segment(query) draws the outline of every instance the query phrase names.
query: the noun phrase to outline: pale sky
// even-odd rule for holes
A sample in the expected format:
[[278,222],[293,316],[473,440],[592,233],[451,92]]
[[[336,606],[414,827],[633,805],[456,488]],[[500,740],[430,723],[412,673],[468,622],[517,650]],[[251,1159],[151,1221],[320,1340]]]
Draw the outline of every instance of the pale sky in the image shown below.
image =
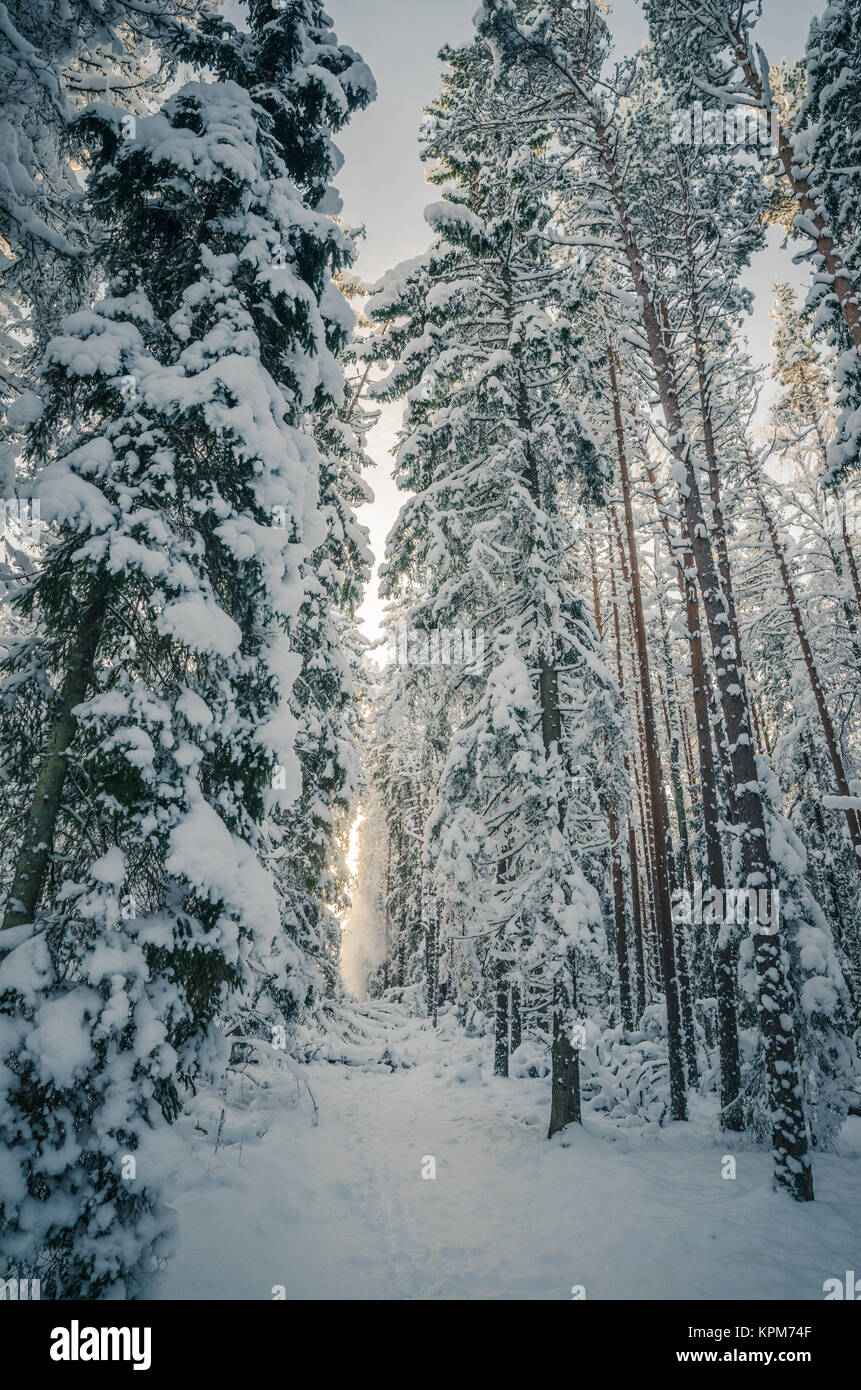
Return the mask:
[[[336,182],[343,199],[346,222],[365,226],[367,234],[356,271],[370,283],[396,263],[425,251],[431,239],[422,211],[439,194],[427,186],[418,152],[418,134],[423,108],[438,91],[442,66],[436,55],[442,45],[469,40],[477,0],[327,0],[339,39],[360,51],[374,73],[379,91],[378,100],[364,112],[358,113],[337,140],[346,160]],[[403,498],[391,479],[393,445],[401,413],[400,406],[386,408],[368,443],[375,466],[368,476],[376,501],[360,511],[360,519],[368,527],[378,564],[383,558],[386,538]],[[825,6],[812,0],[766,0],[756,36],[772,65],[781,58],[798,59],[803,51],[810,19]],[[756,307],[747,331],[754,357],[769,362],[771,284],[778,276],[800,286],[802,281],[788,254],[779,250],[782,233],[771,230],[771,250],[758,254],[746,280],[756,295]],[[609,20],[619,56],[634,52],[646,34],[646,24],[636,0],[614,0]],[[367,636],[377,637],[382,610],[375,575],[360,613]]]

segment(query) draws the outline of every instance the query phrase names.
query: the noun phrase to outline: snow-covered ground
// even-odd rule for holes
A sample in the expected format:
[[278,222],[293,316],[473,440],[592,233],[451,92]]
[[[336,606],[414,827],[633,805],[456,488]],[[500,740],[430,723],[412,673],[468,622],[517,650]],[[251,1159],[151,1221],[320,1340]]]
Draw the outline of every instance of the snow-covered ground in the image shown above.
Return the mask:
[[[445,1015],[438,1030],[392,1005],[367,1005],[356,1016],[367,1035],[364,1054],[383,1059],[375,1068],[316,1061],[302,1067],[282,1059],[249,1069],[249,1079],[233,1073],[228,1094],[204,1097],[182,1127],[189,1154],[176,1199],[182,1244],[163,1281],[161,1297],[177,1299],[571,1299],[573,1286],[584,1286],[586,1299],[822,1299],[824,1281],[861,1267],[860,1120],[848,1121],[839,1154],[815,1157],[816,1203],[800,1206],[771,1190],[769,1156],[717,1135],[704,1108],[688,1123],[620,1131],[597,1115],[548,1143],[549,1084],[545,1078],[494,1079],[487,1040],[469,1038]],[[723,1154],[736,1156],[736,1179],[722,1178]]]

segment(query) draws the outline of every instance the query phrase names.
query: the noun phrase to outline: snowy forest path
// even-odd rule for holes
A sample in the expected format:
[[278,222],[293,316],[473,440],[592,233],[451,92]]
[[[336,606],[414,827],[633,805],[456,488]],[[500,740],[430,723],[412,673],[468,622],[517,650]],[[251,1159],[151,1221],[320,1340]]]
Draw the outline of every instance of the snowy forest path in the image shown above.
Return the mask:
[[205,1099],[194,1120],[182,1121],[189,1151],[177,1201],[182,1246],[167,1272],[162,1294],[168,1298],[331,1299],[570,1299],[577,1284],[592,1298],[819,1298],[824,1280],[861,1266],[861,1232],[850,1151],[861,1152],[861,1121],[851,1121],[842,1156],[821,1155],[816,1203],[802,1209],[771,1190],[769,1155],[755,1148],[736,1152],[737,1179],[720,1177],[727,1141],[711,1132],[706,1114],[681,1124],[630,1131],[611,1130],[596,1116],[548,1144],[545,1136],[549,1083],[538,1077],[493,1078],[488,1039],[468,1037],[447,1014],[437,1030],[395,1006],[374,1004],[343,1011],[363,1037],[364,1062],[317,1061],[304,1066],[273,1061],[249,1084],[244,1077]]

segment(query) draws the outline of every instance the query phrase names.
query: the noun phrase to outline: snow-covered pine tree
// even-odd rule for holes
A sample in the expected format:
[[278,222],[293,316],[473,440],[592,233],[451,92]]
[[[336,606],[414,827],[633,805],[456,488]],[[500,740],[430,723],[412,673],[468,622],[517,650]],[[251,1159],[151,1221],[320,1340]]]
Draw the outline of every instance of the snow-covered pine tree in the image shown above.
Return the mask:
[[[573,1043],[579,985],[605,948],[598,895],[583,873],[578,803],[596,792],[594,773],[616,743],[615,709],[610,680],[597,656],[595,632],[572,586],[563,510],[600,497],[604,471],[578,410],[578,325],[571,257],[549,250],[545,236],[553,171],[542,134],[521,139],[510,118],[524,92],[494,92],[490,52],[481,39],[462,49],[442,51],[448,67],[441,98],[429,108],[424,147],[447,196],[425,214],[438,237],[428,257],[382,288],[382,304],[369,303],[370,315],[393,321],[387,340],[397,363],[378,391],[408,396],[408,410],[399,453],[400,477],[414,491],[390,540],[386,577],[424,575],[422,614],[428,627],[481,633],[488,646],[484,665],[467,661],[457,689],[465,705],[454,732],[427,833],[435,859],[435,885],[465,923],[465,935],[485,937],[484,962],[501,1032],[508,1032],[501,997],[523,980],[552,1026],[553,1087],[550,1134],[580,1116],[577,1059]],[[508,1038],[498,1038],[499,1068]]]
[[857,483],[847,479],[838,495],[821,485],[827,474],[829,448],[835,425],[834,406],[830,385],[833,374],[811,337],[809,314],[801,309],[790,286],[778,280],[771,315],[776,324],[771,339],[774,356],[772,375],[782,388],[770,410],[775,442],[783,459],[792,463],[805,479],[841,593],[841,606],[848,630],[857,634],[861,620],[861,581],[857,549],[861,515]]
[[[858,175],[851,164],[840,165],[840,147],[846,136],[835,137],[836,124],[852,128],[857,97],[858,59],[851,46],[859,31],[855,0],[828,7],[825,18],[812,24],[807,61],[814,86],[797,114],[796,131],[789,127],[780,108],[778,89],[772,86],[768,58],[754,36],[762,0],[645,0],[651,35],[680,92],[703,97],[722,127],[724,112],[747,104],[762,118],[768,134],[761,148],[768,168],[779,170],[787,193],[796,206],[791,229],[805,242],[814,273],[810,302],[819,306],[816,322],[840,351],[836,381],[842,404],[840,427],[829,456],[829,478],[832,485],[857,466],[861,429],[861,321],[852,210],[841,222],[831,216],[837,202],[857,206]],[[819,117],[824,116],[824,131],[819,135]],[[827,187],[832,182],[829,207]]]
[[[778,582],[769,545],[762,543],[763,522],[757,508],[748,507],[746,516],[740,509],[737,549],[743,559],[739,565],[741,631],[770,748],[770,759],[781,788],[789,826],[806,851],[805,879],[819,909],[825,914],[857,1017],[859,990],[859,907],[856,870],[851,849],[837,815],[826,809],[824,800],[833,774],[821,737],[821,728],[812,699],[808,675],[799,656],[796,631]],[[826,631],[834,622],[823,614],[823,627]]]
[[[509,0],[485,0],[478,17],[479,30],[490,40],[502,80],[512,64],[530,73],[534,126],[546,129],[549,122],[587,172],[591,199],[601,207],[605,244],[619,255],[632,284],[641,345],[645,349],[660,403],[664,429],[663,442],[670,456],[715,660],[716,685],[730,760],[742,880],[747,890],[775,884],[779,872],[780,844],[772,856],[765,790],[756,759],[752,713],[737,641],[734,636],[719,567],[712,546],[686,414],[686,404],[675,373],[672,341],[657,288],[661,281],[632,210],[627,164],[634,151],[619,114],[623,94],[604,78],[607,49],[606,27],[593,5],[576,11],[560,0],[538,6]],[[758,915],[753,930],[758,987],[758,1016],[769,1099],[775,1182],[799,1200],[811,1200],[813,1187],[793,1016],[796,1009],[789,972],[790,961],[783,942]]]
[[751,484],[756,515],[779,572],[783,599],[793,624],[801,651],[817,718],[817,734],[824,739],[838,796],[843,807],[843,815],[853,849],[857,869],[861,873],[861,834],[848,780],[851,771],[844,740],[840,737],[830,710],[820,662],[811,642],[809,623],[805,616],[790,567],[793,544],[784,542],[779,532],[775,509],[769,501],[767,483],[761,467],[747,448],[745,478]]
[[261,863],[264,823],[278,801],[275,768],[286,768],[286,801],[301,791],[296,722],[288,703],[302,661],[288,634],[307,597],[303,564],[326,535],[319,509],[320,457],[306,416],[343,397],[338,351],[350,320],[331,278],[351,250],[323,204],[335,162],[329,132],[373,92],[368,72],[352,50],[340,48],[318,3],[302,0],[285,10],[252,2],[247,35],[213,20],[206,53],[220,81],[187,84],[127,139],[118,139],[121,113],[100,108],[85,119],[94,155],[89,198],[104,224],[108,294],[90,310],[72,316],[47,349],[40,388],[43,409],[28,436],[44,516],[55,528],[44,562],[22,605],[37,633],[6,660],[0,735],[4,757],[28,736],[38,757],[14,759],[4,791],[4,834],[19,845],[2,932],[3,1233],[6,1255],[22,1277],[36,1275],[58,1297],[136,1296],[170,1243],[170,1212],[165,1208],[166,1123],[178,1114],[184,1090],[217,1067],[220,1050],[213,1024],[229,988],[244,986],[248,958],[266,954],[281,925],[273,879]]
[[[804,60],[807,77],[807,95],[799,110],[793,147],[809,168],[811,191],[821,204],[829,231],[839,246],[844,267],[856,287],[861,273],[861,133],[857,116],[861,99],[861,8],[856,0],[831,0],[821,15],[812,19]],[[837,356],[834,374],[837,391],[838,417],[828,456],[829,479],[842,481],[861,464],[861,367],[858,360],[858,343],[833,305],[828,276],[818,274],[810,301],[816,305],[815,326],[823,329]]]

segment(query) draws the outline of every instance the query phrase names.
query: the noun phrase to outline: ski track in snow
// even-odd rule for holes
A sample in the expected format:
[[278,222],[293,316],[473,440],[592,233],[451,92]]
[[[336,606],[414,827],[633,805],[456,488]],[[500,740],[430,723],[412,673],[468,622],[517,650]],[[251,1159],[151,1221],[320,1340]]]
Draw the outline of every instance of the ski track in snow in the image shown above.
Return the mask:
[[[803,1207],[770,1189],[770,1155],[717,1134],[703,1103],[697,1102],[692,1123],[619,1131],[587,1112],[585,1127],[547,1142],[548,1080],[493,1078],[489,1040],[469,1038],[445,1015],[438,1031],[392,1005],[373,1004],[355,1010],[369,1059],[388,1051],[402,1066],[372,1069],[320,1061],[299,1067],[274,1061],[252,1070],[258,1085],[235,1078],[227,1098],[210,1094],[181,1127],[189,1151],[176,1198],[181,1242],[158,1296],[175,1299],[270,1299],[279,1284],[289,1299],[571,1299],[573,1285],[583,1285],[588,1299],[822,1299],[824,1280],[861,1267],[861,1214],[857,1181],[861,1120],[849,1119],[839,1154],[814,1157],[816,1201]],[[734,1152],[738,1177],[721,1179],[721,1157]],[[421,1178],[422,1158],[436,1158],[436,1179]],[[222,1105],[226,1113],[217,1153],[214,1140]],[[317,1124],[307,1089],[297,1075],[306,1080],[318,1107]]]

